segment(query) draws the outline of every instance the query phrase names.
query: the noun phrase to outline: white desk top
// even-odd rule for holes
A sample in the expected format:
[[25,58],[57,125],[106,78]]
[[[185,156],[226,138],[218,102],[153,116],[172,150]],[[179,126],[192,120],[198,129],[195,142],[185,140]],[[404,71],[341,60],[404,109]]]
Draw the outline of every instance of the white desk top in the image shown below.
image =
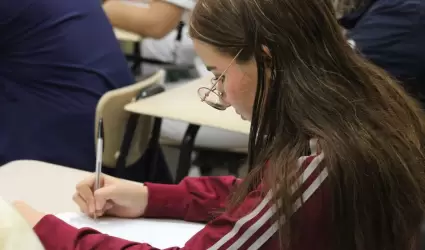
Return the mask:
[[118,28],[114,28],[114,32],[117,39],[118,40],[124,42],[140,42],[142,39],[140,35],[127,31]]
[[143,99],[125,106],[125,110],[136,113],[157,117],[179,120],[194,124],[218,128],[231,131],[245,134],[249,134],[250,127],[250,123],[241,119],[232,108],[222,111],[217,110],[202,102],[198,96],[197,91],[199,87],[210,86],[210,76],[204,77],[178,87],[170,89],[164,92],[145,99]]
[[[88,226],[99,230],[104,233],[130,240],[149,243],[161,248],[176,246],[182,247],[187,240],[203,228],[203,224],[185,222],[172,220],[150,219],[141,218],[137,219],[103,218],[95,221],[79,214],[77,206],[73,203],[72,198],[77,182],[87,177],[91,173],[37,161],[22,160],[12,162],[0,167],[0,196],[6,201],[11,202],[15,200],[22,200],[40,211],[55,214],[64,221],[78,228],[84,227]],[[7,215],[0,201],[0,210],[2,216]],[[164,233],[169,236],[165,241],[163,237]],[[21,240],[23,237],[22,231],[19,236]],[[0,216],[0,222],[6,222],[1,218]]]
[[14,161],[0,167],[0,197],[10,202],[17,200],[21,200],[26,202],[35,208],[43,212],[51,213],[72,212],[80,211],[71,199],[74,193],[76,184],[91,173],[78,170],[36,161],[21,161]]

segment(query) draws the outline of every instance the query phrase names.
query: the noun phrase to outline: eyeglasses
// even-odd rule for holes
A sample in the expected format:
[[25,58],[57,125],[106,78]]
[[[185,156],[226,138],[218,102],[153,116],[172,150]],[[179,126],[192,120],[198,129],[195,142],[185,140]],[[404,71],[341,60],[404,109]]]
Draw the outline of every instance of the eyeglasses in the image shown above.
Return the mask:
[[219,91],[218,92],[217,86],[219,82],[223,80],[223,78],[227,71],[232,65],[239,55],[241,53],[242,49],[241,49],[232,60],[225,70],[222,73],[219,77],[215,77],[211,79],[211,86],[210,88],[206,87],[202,87],[198,89],[198,94],[201,100],[201,101],[206,103],[212,107],[218,110],[223,110],[227,109],[230,105],[224,104],[222,98],[224,94],[223,92]]

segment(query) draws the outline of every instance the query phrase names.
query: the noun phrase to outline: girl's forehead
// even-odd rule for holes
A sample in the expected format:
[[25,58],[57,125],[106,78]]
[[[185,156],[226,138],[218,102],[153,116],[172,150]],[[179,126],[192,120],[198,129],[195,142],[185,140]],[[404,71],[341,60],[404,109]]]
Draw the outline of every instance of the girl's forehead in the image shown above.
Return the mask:
[[215,70],[224,70],[229,64],[232,60],[233,59],[229,56],[224,55],[216,50],[214,47],[203,42],[196,40],[194,40],[194,47],[197,53],[204,63],[208,69]]

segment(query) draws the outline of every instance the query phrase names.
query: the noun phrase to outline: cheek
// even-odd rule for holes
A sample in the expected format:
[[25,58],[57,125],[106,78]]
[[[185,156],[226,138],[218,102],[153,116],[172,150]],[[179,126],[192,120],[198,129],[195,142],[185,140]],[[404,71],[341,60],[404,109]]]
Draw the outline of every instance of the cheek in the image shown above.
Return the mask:
[[226,96],[225,101],[234,107],[238,112],[247,114],[251,112],[252,107],[255,97],[255,82],[251,81],[249,77],[243,74],[242,74],[237,77],[232,77],[234,78],[229,79],[228,78],[229,82],[225,84],[225,90]]
[[244,90],[243,85],[243,77],[242,75],[234,76],[226,78],[227,81],[224,86],[226,95],[225,101],[232,105],[232,106],[236,105],[241,102],[242,97],[241,94]]
[[234,106],[239,106],[240,109],[242,104],[244,109],[250,108],[253,104],[255,97],[257,77],[256,69],[255,64],[251,65],[250,65],[240,69],[236,69],[229,74],[228,82],[224,86],[225,88],[226,98],[229,103]]

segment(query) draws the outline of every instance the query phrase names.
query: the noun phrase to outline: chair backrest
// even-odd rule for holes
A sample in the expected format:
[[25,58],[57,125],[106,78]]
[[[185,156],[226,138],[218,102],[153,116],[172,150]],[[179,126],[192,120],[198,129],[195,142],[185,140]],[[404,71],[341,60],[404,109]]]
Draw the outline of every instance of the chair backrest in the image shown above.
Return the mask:
[[[100,118],[103,118],[104,134],[104,142],[103,165],[109,167],[115,167],[121,145],[130,113],[124,110],[124,106],[131,102],[136,101],[137,97],[140,93],[142,89],[155,84],[163,84],[165,80],[165,70],[160,70],[146,79],[132,85],[107,92],[102,97],[99,101],[96,110],[95,135],[97,135],[97,124]],[[126,161],[127,166],[134,164],[143,154],[149,141],[153,123],[153,117],[141,115],[130,147]]]
[[0,198],[0,250],[44,250],[44,249],[38,238],[30,226],[12,206],[4,200]]

